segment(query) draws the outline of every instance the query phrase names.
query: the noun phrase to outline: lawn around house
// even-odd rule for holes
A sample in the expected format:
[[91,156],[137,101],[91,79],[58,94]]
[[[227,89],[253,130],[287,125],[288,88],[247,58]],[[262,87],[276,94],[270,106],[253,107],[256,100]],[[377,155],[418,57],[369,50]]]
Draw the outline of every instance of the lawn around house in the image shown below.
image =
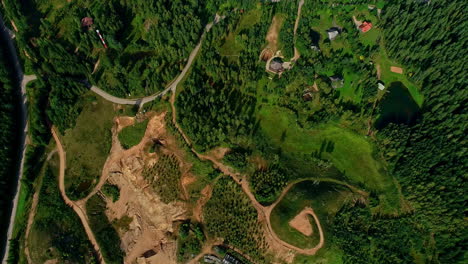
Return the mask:
[[[423,95],[417,85],[408,79],[408,73],[409,75],[408,69],[401,65],[396,63],[389,58],[384,50],[382,48],[378,55],[375,56],[375,64],[380,65],[381,73],[381,79],[388,87],[392,82],[396,82],[401,81],[407,88],[413,98],[420,108],[422,107],[424,100]],[[391,72],[390,67],[392,66],[402,67],[404,69],[402,74]]]

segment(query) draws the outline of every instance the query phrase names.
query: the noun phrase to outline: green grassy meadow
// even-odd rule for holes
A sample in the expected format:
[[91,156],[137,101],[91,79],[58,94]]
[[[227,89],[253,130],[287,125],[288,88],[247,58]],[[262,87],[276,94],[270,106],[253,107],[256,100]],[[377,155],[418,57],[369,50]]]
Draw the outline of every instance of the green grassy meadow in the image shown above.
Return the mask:
[[356,133],[346,128],[341,127],[338,123],[329,123],[317,126],[316,128],[309,130],[299,127],[295,121],[296,119],[293,113],[286,109],[278,107],[264,105],[258,114],[262,130],[269,139],[276,145],[280,147],[284,153],[317,154],[322,158],[331,161],[335,167],[343,173],[346,180],[351,184],[358,184],[366,189],[377,193],[384,196],[385,200],[393,206],[398,207],[399,199],[398,191],[392,177],[386,173],[384,164],[380,159],[375,157],[374,152],[374,147],[365,136]]
[[295,229],[289,226],[289,222],[306,207],[311,207],[319,218],[321,226],[327,238],[327,224],[347,200],[346,198],[350,197],[351,193],[347,188],[340,185],[328,182],[315,182],[307,180],[294,185],[273,210],[271,216],[271,221],[272,227],[278,236],[283,240],[293,245],[303,248],[311,248],[317,245],[319,241],[319,236],[318,229],[313,217],[309,216],[309,220],[313,227],[313,234],[310,236],[306,236]]
[[147,125],[149,120],[145,120],[141,122],[136,122],[134,125],[123,128],[119,133],[118,137],[121,144],[125,149],[128,149],[136,145],[140,142],[144,135],[146,130]]
[[116,113],[113,108],[113,105],[99,97],[92,95],[88,95],[83,98],[84,104],[83,110],[77,120],[74,128],[66,131],[63,140],[64,146],[67,156],[67,166],[65,178],[66,191],[71,199],[78,199],[85,196],[98,180],[101,175],[101,171],[110,150],[111,144],[111,130],[113,123],[113,118]]
[[222,56],[226,56],[230,57],[230,60],[236,60],[237,56],[239,56],[243,49],[245,45],[242,43],[248,41],[243,34],[241,34],[242,30],[248,29],[260,22],[260,19],[262,15],[262,9],[257,8],[249,11],[241,17],[237,25],[235,30],[229,33],[225,40],[223,45],[219,47],[219,52]]
[[[384,50],[381,50],[380,53],[375,56],[375,62],[380,65],[381,71],[381,78],[387,87],[393,82],[402,82],[407,88],[413,98],[420,108],[423,104],[424,99],[422,93],[419,87],[411,81],[409,80],[408,75],[408,69],[401,65],[393,61],[389,58]],[[391,72],[390,67],[392,66],[403,67],[403,74],[399,74],[397,73]]]

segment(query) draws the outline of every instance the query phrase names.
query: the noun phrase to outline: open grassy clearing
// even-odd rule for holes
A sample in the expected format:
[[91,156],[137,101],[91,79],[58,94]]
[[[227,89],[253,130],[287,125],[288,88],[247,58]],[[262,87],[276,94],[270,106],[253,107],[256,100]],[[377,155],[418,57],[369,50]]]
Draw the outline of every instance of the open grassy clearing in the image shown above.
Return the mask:
[[245,46],[244,42],[247,42],[246,36],[242,34],[242,30],[248,29],[260,22],[260,19],[262,15],[262,9],[258,8],[249,11],[242,16],[239,21],[237,25],[235,30],[229,33],[224,42],[218,49],[221,56],[226,56],[230,57],[230,60],[236,60],[236,56],[239,56]]
[[295,264],[306,264],[315,263],[338,264],[342,264],[343,262],[343,253],[340,249],[335,246],[326,244],[325,248],[324,248],[318,251],[316,255],[312,256],[300,255],[296,255],[296,256],[293,262]]
[[360,103],[362,95],[362,93],[360,89],[359,90],[359,85],[360,75],[356,74],[349,70],[345,70],[343,75],[344,77],[344,83],[343,87],[339,88],[340,97],[347,101],[351,101],[356,103]]
[[306,207],[311,207],[315,212],[319,218],[323,229],[327,232],[327,224],[351,195],[351,191],[344,186],[328,182],[318,182],[317,184],[312,181],[303,181],[291,188],[279,203],[273,210],[271,216],[271,220],[272,226],[278,236],[283,240],[293,245],[303,248],[312,248],[318,243],[319,239],[317,226],[312,217],[308,217],[312,226],[313,232],[312,236],[306,236],[290,226],[288,222],[297,215]]
[[84,108],[77,120],[74,128],[66,130],[63,140],[67,156],[67,167],[65,177],[65,183],[68,196],[72,199],[78,199],[84,197],[96,182],[100,176],[102,168],[110,150],[111,144],[111,130],[113,117],[116,113],[112,104],[99,97],[92,95],[87,95],[82,99],[84,102]]
[[[408,89],[408,90],[415,101],[421,108],[424,100],[423,95],[417,85],[408,79],[408,69],[401,65],[391,60],[386,54],[385,50],[381,49],[381,51],[376,55],[374,59],[376,64],[380,65],[381,73],[381,79],[387,87],[390,83],[399,81],[403,83]],[[394,73],[390,69],[391,65],[392,66],[402,67],[404,70],[403,74]]]
[[134,125],[128,126],[122,129],[119,133],[118,137],[121,144],[125,149],[128,149],[138,144],[144,136],[148,122],[147,118],[146,120],[138,122],[137,121]]
[[335,167],[343,173],[345,177],[350,183],[359,184],[368,190],[373,191],[384,196],[387,203],[395,207],[399,207],[399,197],[397,188],[391,176],[386,173],[384,166],[380,160],[374,157],[374,150],[372,144],[363,136],[341,127],[335,123],[330,123],[321,125],[312,130],[307,130],[299,127],[295,121],[295,117],[292,112],[283,108],[264,105],[259,113],[260,123],[263,131],[271,140],[275,144],[281,148],[283,152],[290,153],[299,153],[312,155],[316,155],[332,162]]

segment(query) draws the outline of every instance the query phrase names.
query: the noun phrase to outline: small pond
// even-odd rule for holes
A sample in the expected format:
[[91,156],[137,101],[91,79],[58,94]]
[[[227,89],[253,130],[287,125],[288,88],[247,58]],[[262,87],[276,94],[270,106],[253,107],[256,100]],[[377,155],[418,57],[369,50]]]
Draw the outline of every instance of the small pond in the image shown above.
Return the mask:
[[390,123],[402,124],[403,123],[410,125],[414,124],[418,118],[420,114],[420,108],[414,100],[408,90],[403,83],[399,82],[393,82],[388,87],[387,93],[380,103],[379,108],[380,115],[377,120],[375,125],[377,129],[382,129]]

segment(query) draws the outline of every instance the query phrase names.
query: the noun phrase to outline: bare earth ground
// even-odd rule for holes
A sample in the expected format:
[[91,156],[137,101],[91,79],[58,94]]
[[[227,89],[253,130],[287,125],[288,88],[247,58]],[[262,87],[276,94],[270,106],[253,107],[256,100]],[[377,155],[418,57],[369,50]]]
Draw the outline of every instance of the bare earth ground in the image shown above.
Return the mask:
[[211,198],[212,194],[212,185],[207,185],[201,192],[201,198],[197,201],[196,205],[193,210],[193,215],[196,221],[201,222],[203,221],[203,207],[210,198]]
[[278,44],[278,37],[281,27],[282,22],[280,18],[278,16],[274,16],[266,37],[266,39],[269,43],[267,47],[268,48],[274,52],[272,53],[276,53]]
[[289,225],[293,228],[297,230],[306,236],[311,236],[313,233],[313,228],[308,217],[310,208],[304,208],[302,211],[289,222]]
[[[298,7],[298,11],[294,27],[294,37],[296,36],[298,25],[299,27],[299,22],[300,20],[302,7],[304,3],[304,0],[301,0],[299,3]],[[291,61],[296,61],[300,58],[300,54],[294,43],[294,55]],[[295,40],[294,41],[295,43]]]
[[[111,153],[104,166],[102,178],[120,187],[120,199],[114,203],[108,199],[106,213],[111,221],[119,219],[125,216],[133,219],[127,230],[119,230],[122,240],[122,248],[126,251],[125,263],[168,263],[176,263],[175,252],[175,241],[171,238],[174,222],[187,219],[187,209],[184,202],[175,202],[168,204],[163,203],[150,187],[142,174],[144,167],[153,165],[159,157],[154,153],[148,153],[145,147],[157,140],[163,144],[164,149],[170,149],[174,147],[168,137],[164,122],[165,113],[151,116],[144,136],[139,144],[127,150],[122,149],[115,132]],[[120,131],[123,126],[131,123],[127,117],[116,119],[117,127],[115,131]],[[142,256],[147,250],[154,250],[158,254],[145,260]]]
[[381,78],[381,68],[379,64],[376,64],[377,77],[379,81]]

